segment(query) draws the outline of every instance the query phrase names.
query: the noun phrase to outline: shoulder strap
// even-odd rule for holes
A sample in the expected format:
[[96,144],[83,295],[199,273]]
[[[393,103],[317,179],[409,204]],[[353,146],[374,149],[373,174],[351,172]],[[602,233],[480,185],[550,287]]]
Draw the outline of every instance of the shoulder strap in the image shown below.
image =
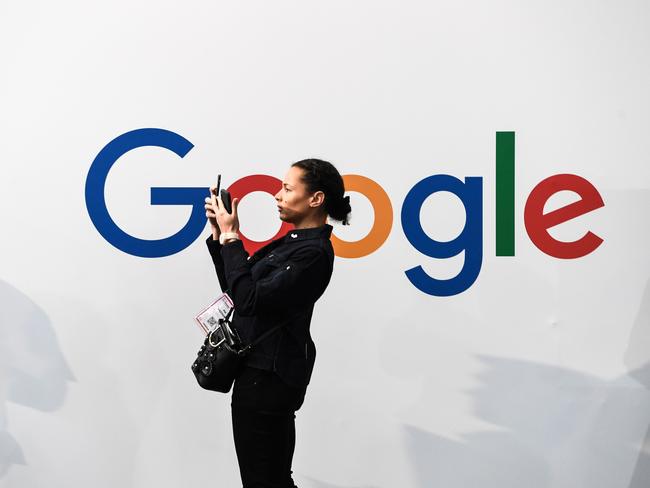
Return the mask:
[[245,353],[249,351],[252,347],[258,344],[284,326],[294,318],[299,316],[301,314],[295,314],[284,320],[279,324],[273,327],[261,335],[252,342],[243,348],[239,353]]
[[[299,316],[302,312],[292,315],[283,321],[279,324],[273,327],[261,335],[252,342],[240,350],[238,354],[242,354],[247,352],[254,346],[261,342],[281,328],[293,319]],[[235,310],[233,306],[225,318],[226,321],[229,321],[230,316]],[[229,288],[224,292],[229,294],[231,288]]]

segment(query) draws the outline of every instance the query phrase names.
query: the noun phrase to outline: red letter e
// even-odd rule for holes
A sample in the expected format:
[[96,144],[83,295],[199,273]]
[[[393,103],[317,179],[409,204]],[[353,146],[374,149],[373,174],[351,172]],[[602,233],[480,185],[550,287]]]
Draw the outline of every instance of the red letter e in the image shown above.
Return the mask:
[[[571,174],[557,174],[542,180],[532,191],[527,200],[524,211],[524,221],[527,232],[531,240],[540,250],[549,255],[557,258],[570,259],[582,257],[590,253],[604,241],[589,230],[582,238],[572,242],[558,241],[549,234],[547,229],[596,209],[605,206],[602,198],[595,187],[587,180],[579,176]],[[544,206],[548,199],[554,194],[567,189],[576,193],[582,198],[580,200],[543,215]]]

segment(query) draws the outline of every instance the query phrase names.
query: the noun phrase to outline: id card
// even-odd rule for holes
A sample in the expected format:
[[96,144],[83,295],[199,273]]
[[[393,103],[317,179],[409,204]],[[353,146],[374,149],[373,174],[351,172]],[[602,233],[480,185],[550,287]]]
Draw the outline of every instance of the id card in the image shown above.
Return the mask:
[[195,319],[204,334],[207,335],[218,326],[218,319],[226,317],[234,306],[234,303],[227,293],[223,293],[214,301],[198,314]]

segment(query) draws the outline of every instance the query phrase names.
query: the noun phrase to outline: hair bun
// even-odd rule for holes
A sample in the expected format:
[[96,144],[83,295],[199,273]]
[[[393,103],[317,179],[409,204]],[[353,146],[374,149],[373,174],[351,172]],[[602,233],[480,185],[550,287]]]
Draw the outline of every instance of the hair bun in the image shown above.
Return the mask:
[[351,211],[350,201],[350,197],[351,196],[347,195],[341,200],[344,202],[344,206],[343,211],[346,215],[342,222],[343,225],[349,225],[349,217],[348,215]]

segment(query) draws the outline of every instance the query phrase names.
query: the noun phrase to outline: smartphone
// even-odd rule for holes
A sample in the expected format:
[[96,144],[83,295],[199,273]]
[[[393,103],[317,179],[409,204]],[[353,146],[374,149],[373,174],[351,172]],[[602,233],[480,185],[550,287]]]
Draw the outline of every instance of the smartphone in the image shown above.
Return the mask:
[[221,175],[222,174],[218,174],[217,185],[216,189],[214,194],[220,196],[225,209],[228,213],[232,213],[231,195],[228,191],[224,189],[220,189]]
[[232,213],[231,197],[230,193],[226,190],[221,188],[220,193],[221,201],[222,201],[224,208],[228,213]]

